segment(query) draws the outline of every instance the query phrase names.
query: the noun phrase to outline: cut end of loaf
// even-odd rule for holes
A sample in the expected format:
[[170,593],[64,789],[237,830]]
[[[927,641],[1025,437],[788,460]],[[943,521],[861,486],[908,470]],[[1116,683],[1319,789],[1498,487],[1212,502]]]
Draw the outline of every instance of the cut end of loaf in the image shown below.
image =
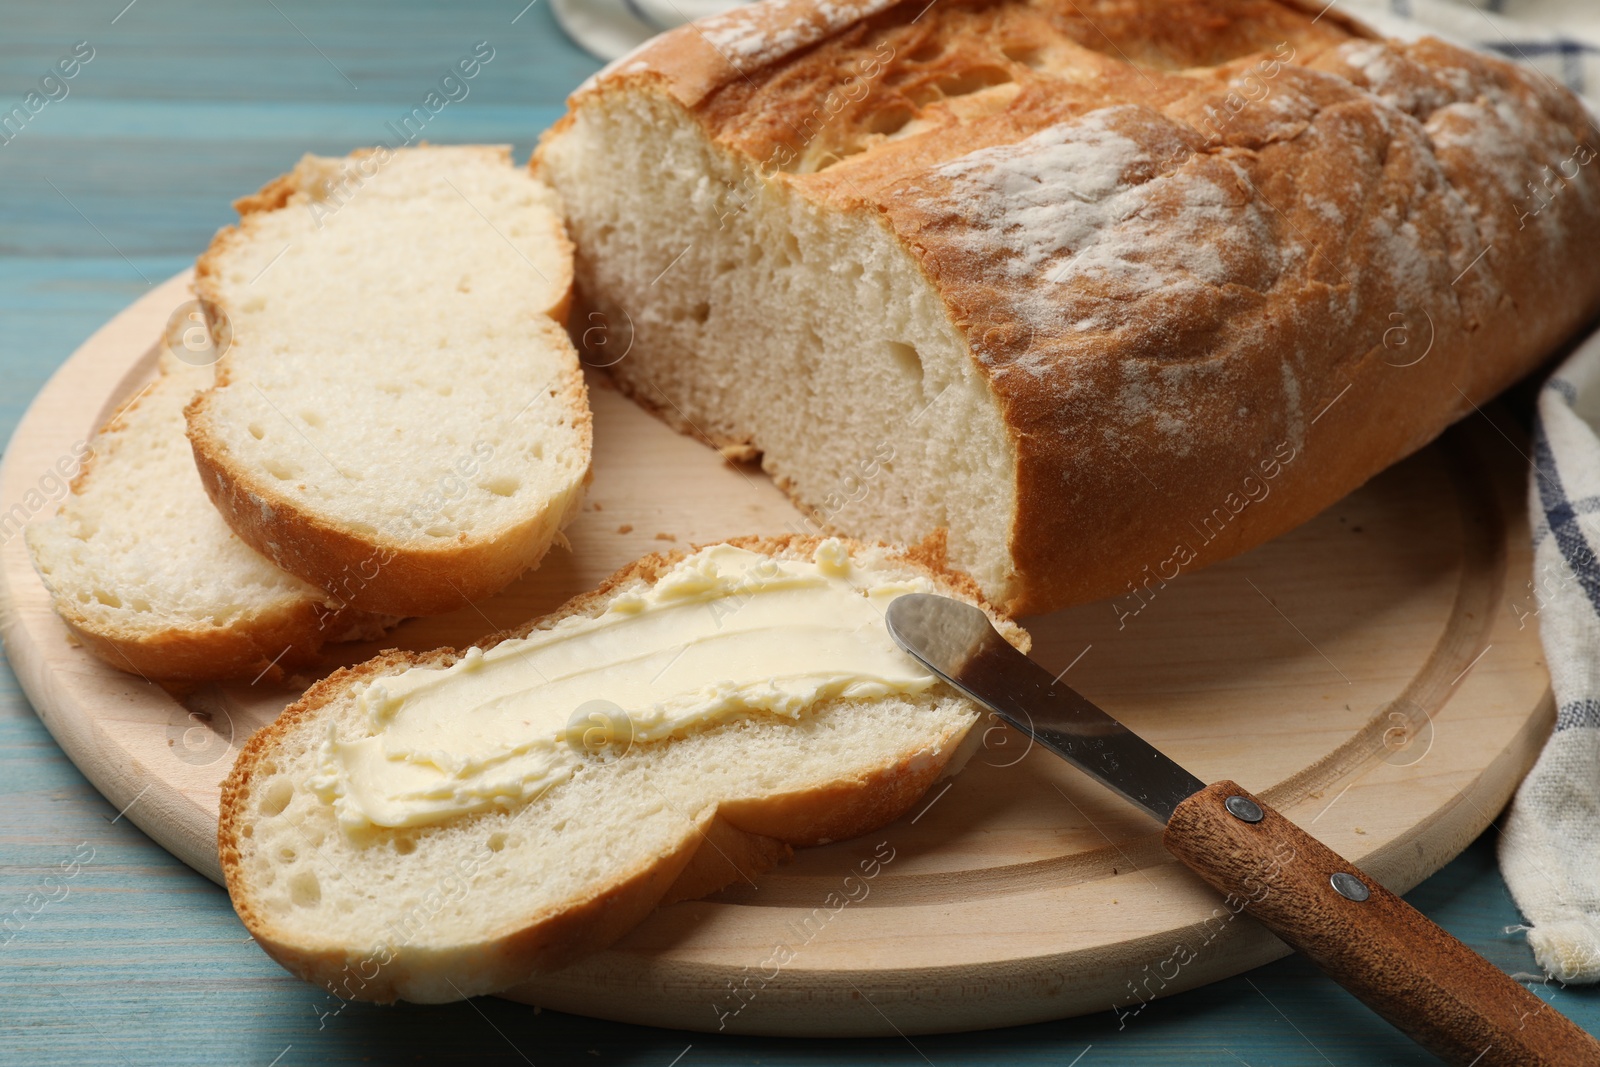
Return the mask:
[[[755,714],[581,764],[572,777],[522,805],[407,829],[341,828],[331,805],[306,787],[324,737],[362,731],[353,695],[364,682],[417,665],[447,666],[458,657],[451,649],[423,655],[393,652],[325,679],[246,745],[224,787],[218,845],[234,906],[259,943],[285,967],[346,999],[443,1001],[501,989],[604,948],[662,903],[703,895],[742,877],[753,877],[785,856],[789,848],[862,834],[905,813],[944,769],[979,716],[973,705],[942,686],[917,695],[876,700],[827,700],[790,719]],[[853,543],[851,558],[888,574],[930,577],[943,592],[981,603],[971,580],[936,567],[936,542],[914,553]],[[599,614],[613,598],[653,581],[684,553],[648,557],[551,615],[509,636],[519,636],[573,614]],[[819,540],[795,537],[731,542],[770,555],[809,559]],[[1026,634],[995,615],[1007,638],[1026,648]]]
[[217,364],[217,383],[188,408],[189,435],[207,493],[238,535],[285,569],[359,609],[399,615],[439,614],[494,593],[539,561],[579,508],[591,452],[591,423],[581,369],[561,321],[570,295],[571,253],[555,195],[510,163],[509,149],[481,147],[370,150],[341,160],[308,157],[291,173],[242,203],[240,226],[222,231],[197,266],[197,289],[230,323],[234,343]]
[[[1011,611],[1037,612],[1127,591],[1243,552],[1310,518],[1534,367],[1600,309],[1600,186],[1587,111],[1572,93],[1513,64],[1434,40],[1392,41],[1322,5],[1266,0],[966,0],[945,4],[766,0],[660,36],[583,86],[535,156],[539,174],[565,197],[582,298],[634,324],[632,351],[611,372],[641,402],[720,446],[750,448],[820,527],[904,539],[947,525],[953,559]],[[662,161],[648,186],[635,180],[637,154]],[[1560,196],[1527,196],[1561,166]]]
[[[796,502],[814,532],[846,531],[910,543],[948,529],[950,561],[1003,603],[1012,585],[1006,542],[1013,517],[1015,449],[998,404],[922,270],[872,210],[831,215],[707,142],[697,119],[663,96],[618,92],[590,96],[563,133],[541,146],[539,171],[561,192],[581,255],[578,264],[581,296],[609,321],[633,323],[634,350],[609,370],[625,391],[677,427],[729,452],[755,459]],[[663,162],[651,184],[640,183],[623,157],[631,144]]]

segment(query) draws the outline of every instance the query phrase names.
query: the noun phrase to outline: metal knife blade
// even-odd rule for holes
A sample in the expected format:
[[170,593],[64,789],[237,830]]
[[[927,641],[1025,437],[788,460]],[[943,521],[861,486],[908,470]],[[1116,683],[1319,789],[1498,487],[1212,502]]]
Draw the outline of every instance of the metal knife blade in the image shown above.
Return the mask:
[[907,594],[892,600],[887,612],[888,632],[905,651],[981,705],[1165,823],[1179,803],[1206,788],[1206,784],[1005,641],[982,610],[961,601],[937,595]]

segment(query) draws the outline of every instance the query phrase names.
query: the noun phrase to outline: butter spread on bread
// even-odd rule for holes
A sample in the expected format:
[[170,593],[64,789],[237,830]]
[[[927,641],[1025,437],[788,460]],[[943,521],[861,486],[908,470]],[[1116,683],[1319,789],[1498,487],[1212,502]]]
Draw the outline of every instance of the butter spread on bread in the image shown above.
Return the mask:
[[[534,157],[537,172],[562,194],[577,255],[579,296],[633,347],[610,371],[622,388],[680,428],[760,462],[807,512],[808,527],[908,540],[947,527],[952,561],[1012,611],[1034,612],[1168,582],[1175,555],[1191,569],[1245,550],[1302,523],[1529,371],[1600,310],[1600,137],[1578,99],[1538,72],[1436,40],[1388,41],[1329,5],[1278,0],[767,0],[661,35],[581,87]],[[1246,500],[1238,486],[1276,454],[1294,455],[1263,499]]]
[[[245,745],[222,790],[219,849],[231,899],[256,941],[288,969],[349,999],[443,1001],[501,989],[608,945],[662,903],[696,897],[760,873],[797,847],[855,836],[898,818],[971,751],[980,710],[953,690],[880,653],[872,590],[927,589],[983,604],[972,580],[945,569],[937,541],[913,550],[789,537],[738,541],[690,555],[647,557],[550,615],[479,649],[485,662],[504,644],[543,649],[543,636],[582,632],[602,639],[560,644],[595,686],[568,693],[562,702],[606,694],[606,674],[587,669],[626,659],[611,639],[656,658],[663,645],[636,627],[586,624],[624,615],[683,626],[686,637],[719,633],[708,621],[715,605],[724,630],[758,634],[771,605],[801,605],[801,625],[781,624],[783,637],[818,657],[800,665],[805,678],[774,678],[797,699],[765,701],[759,686],[772,659],[692,668],[701,681],[723,673],[750,690],[753,706],[742,713],[716,714],[665,737],[596,749],[577,744],[570,772],[529,796],[411,826],[389,827],[343,822],[321,776],[327,739],[364,737],[373,730],[365,697],[421,668],[434,710],[481,699],[462,655],[448,648],[425,654],[392,652],[324,679]],[[868,652],[836,646],[836,663],[805,623],[813,595],[849,640],[867,642]],[[698,599],[728,578],[740,586],[762,566],[769,559],[775,572],[747,597]],[[424,744],[456,751],[456,733],[423,731]],[[992,616],[1007,638],[1025,650],[1028,636],[1004,618]],[[544,726],[564,725],[566,708]],[[651,594],[663,581],[677,589]]]
[[643,590],[615,598],[596,616],[575,616],[485,650],[473,648],[449,668],[414,667],[397,676],[369,682],[355,697],[369,731],[346,738],[331,730],[322,747],[323,771],[315,782],[347,825],[419,826],[498,804],[520,803],[568,777],[600,729],[605,743],[624,746],[655,741],[754,711],[795,718],[822,699],[865,699],[926,691],[937,679],[895,645],[884,625],[884,613],[895,596],[934,588],[928,577],[882,576],[855,565],[838,539],[819,544],[812,559],[779,559],[726,544],[706,547],[679,561]]

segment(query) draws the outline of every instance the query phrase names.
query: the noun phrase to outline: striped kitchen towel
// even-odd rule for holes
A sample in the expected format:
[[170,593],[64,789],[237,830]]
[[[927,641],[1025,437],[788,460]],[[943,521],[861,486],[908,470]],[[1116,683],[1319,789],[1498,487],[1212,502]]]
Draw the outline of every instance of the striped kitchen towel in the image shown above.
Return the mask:
[[[1384,33],[1408,40],[1427,33],[1528,65],[1578,93],[1600,96],[1600,4],[1592,0],[1336,0],[1327,7],[1354,15]],[[1300,0],[1321,7],[1324,0]]]
[[1568,984],[1600,981],[1600,557],[1600,436],[1600,333],[1586,340],[1545,384],[1538,401],[1529,496],[1535,546],[1533,586],[1540,630],[1558,709],[1556,730],[1516,796],[1499,842],[1501,872],[1529,925],[1526,933],[1540,965],[1551,978]]

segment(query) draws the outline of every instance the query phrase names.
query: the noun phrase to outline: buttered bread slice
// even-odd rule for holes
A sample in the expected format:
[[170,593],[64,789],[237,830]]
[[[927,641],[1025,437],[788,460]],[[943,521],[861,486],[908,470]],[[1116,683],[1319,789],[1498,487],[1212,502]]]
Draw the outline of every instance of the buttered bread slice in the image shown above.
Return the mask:
[[216,365],[216,384],[188,409],[189,438],[207,490],[233,530],[277,564],[358,608],[404,615],[440,613],[493,593],[538,562],[578,507],[590,465],[591,423],[578,357],[562,325],[571,289],[571,253],[555,195],[514,166],[504,145],[364,151],[341,160],[308,156],[290,173],[238,203],[240,224],[221,231],[197,264],[197,291],[232,331],[232,345]]
[[[895,646],[882,619],[888,603],[905,592],[936,592],[983,604],[972,580],[944,569],[942,544],[907,551],[830,539],[786,538],[729,542],[642,560],[551,615],[464,652],[390,653],[327,678],[247,743],[224,786],[218,844],[233,904],[258,943],[289,970],[350,1000],[440,1002],[501,989],[608,945],[662,903],[703,895],[768,868],[795,847],[854,836],[898,818],[952,763],[980,711]],[[1028,635],[997,617],[1006,638],[1025,650]]]
[[163,681],[249,678],[313,663],[323,643],[359,636],[377,637],[385,619],[346,609],[322,591],[283,571],[235,536],[206,497],[184,436],[184,405],[213,379],[211,368],[191,366],[163,352],[159,378],[140,391],[90,442],[90,455],[58,513],[27,526],[26,539],[35,567],[50,591],[57,613],[83,644],[113,667]]

